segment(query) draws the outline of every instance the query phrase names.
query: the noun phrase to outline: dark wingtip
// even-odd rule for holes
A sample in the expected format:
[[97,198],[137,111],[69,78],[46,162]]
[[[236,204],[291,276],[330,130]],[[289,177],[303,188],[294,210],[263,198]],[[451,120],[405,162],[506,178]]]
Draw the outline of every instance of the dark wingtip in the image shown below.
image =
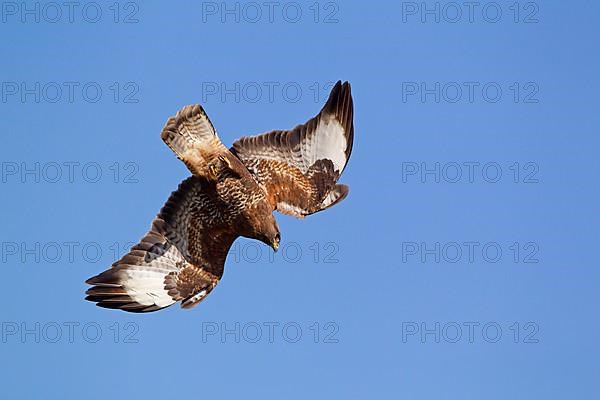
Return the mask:
[[95,277],[88,278],[84,283],[88,285],[94,285],[96,284],[95,280],[97,276],[93,276]]
[[354,132],[353,117],[354,109],[350,83],[347,81],[343,82],[339,79],[332,89],[329,97],[321,112],[324,112],[336,115],[337,119],[341,122],[346,132],[347,144],[345,153],[346,155],[346,160],[349,160],[352,151],[354,136]]

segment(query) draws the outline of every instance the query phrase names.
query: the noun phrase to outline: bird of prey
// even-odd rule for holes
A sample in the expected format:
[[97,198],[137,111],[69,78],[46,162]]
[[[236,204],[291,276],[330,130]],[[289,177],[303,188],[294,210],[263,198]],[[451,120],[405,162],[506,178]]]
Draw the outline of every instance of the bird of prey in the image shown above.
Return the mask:
[[186,106],[169,119],[162,131],[161,138],[185,164],[192,173],[171,195],[152,223],[150,230],[130,251],[108,269],[85,282],[93,286],[86,291],[87,299],[102,307],[133,312],[148,312],[162,309],[180,301],[182,308],[191,308],[203,300],[215,287],[223,275],[225,259],[232,244],[240,236],[260,240],[277,251],[280,241],[280,232],[273,214],[274,210],[300,218],[324,210],[338,203],[348,195],[348,187],[337,182],[349,159],[353,143],[353,102],[349,83],[337,81],[326,103],[317,116],[290,130],[278,130],[251,137],[240,137],[229,150],[221,142],[211,122],[200,105]]

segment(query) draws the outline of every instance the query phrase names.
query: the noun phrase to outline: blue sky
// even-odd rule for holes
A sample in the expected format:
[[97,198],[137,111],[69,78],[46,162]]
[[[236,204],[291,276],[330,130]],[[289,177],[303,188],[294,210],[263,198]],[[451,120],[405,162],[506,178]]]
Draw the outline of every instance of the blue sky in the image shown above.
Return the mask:
[[[210,398],[339,398],[478,399],[589,398],[598,392],[600,323],[597,318],[599,272],[594,249],[598,242],[598,66],[597,2],[479,2],[471,9],[456,2],[293,2],[255,3],[179,1],[173,4],[146,2],[78,3],[71,9],[59,3],[3,2],[0,24],[2,145],[0,149],[2,202],[0,239],[3,279],[0,346],[3,394],[10,399],[199,396]],[[283,249],[273,257],[265,245],[240,238],[227,261],[223,281],[203,303],[190,312],[176,308],[141,316],[101,309],[84,300],[84,280],[107,267],[146,232],[153,217],[188,172],[158,137],[165,120],[185,104],[202,103],[227,146],[242,135],[292,127],[319,112],[333,80],[351,81],[355,107],[355,139],[352,157],[341,181],[351,186],[350,196],[338,206],[302,221],[279,215]]]

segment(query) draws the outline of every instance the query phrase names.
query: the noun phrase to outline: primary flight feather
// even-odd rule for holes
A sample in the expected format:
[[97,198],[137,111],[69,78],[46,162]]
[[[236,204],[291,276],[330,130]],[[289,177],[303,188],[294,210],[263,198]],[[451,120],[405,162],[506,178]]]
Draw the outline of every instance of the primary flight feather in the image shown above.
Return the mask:
[[274,210],[301,218],[337,204],[348,195],[348,186],[336,184],[350,157],[353,141],[353,105],[350,84],[338,81],[319,114],[305,123],[287,131],[274,131],[256,136],[239,138],[229,150],[223,145],[207,115],[200,105],[186,106],[167,122],[160,136],[192,173],[170,197],[153,222],[150,231],[124,256],[105,271],[85,282],[93,286],[86,291],[87,299],[102,307],[134,312],[147,312],[159,310],[180,301],[182,308],[191,308],[204,299],[221,279],[227,254],[235,239],[242,236],[259,240],[277,250],[280,240],[280,232],[273,214]]

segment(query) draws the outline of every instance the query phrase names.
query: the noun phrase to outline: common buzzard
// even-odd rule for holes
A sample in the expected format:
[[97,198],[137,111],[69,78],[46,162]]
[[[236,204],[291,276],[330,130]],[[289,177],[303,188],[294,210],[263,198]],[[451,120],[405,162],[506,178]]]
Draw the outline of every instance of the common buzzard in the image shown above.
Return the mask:
[[159,310],[181,301],[181,308],[191,308],[204,299],[221,279],[227,254],[233,242],[240,236],[257,239],[278,250],[281,234],[273,214],[274,210],[301,218],[328,208],[338,203],[348,195],[348,186],[336,184],[350,157],[353,141],[353,105],[350,84],[338,81],[332,90],[328,100],[319,114],[305,123],[287,131],[279,130],[237,140],[229,150],[221,143],[212,124],[200,105],[186,106],[166,122],[161,135],[163,140],[185,164],[193,175],[184,180],[168,200],[152,223],[150,231],[124,256],[105,271],[85,282],[93,287],[87,290],[87,300],[96,302],[98,306],[133,312],[147,312]]

